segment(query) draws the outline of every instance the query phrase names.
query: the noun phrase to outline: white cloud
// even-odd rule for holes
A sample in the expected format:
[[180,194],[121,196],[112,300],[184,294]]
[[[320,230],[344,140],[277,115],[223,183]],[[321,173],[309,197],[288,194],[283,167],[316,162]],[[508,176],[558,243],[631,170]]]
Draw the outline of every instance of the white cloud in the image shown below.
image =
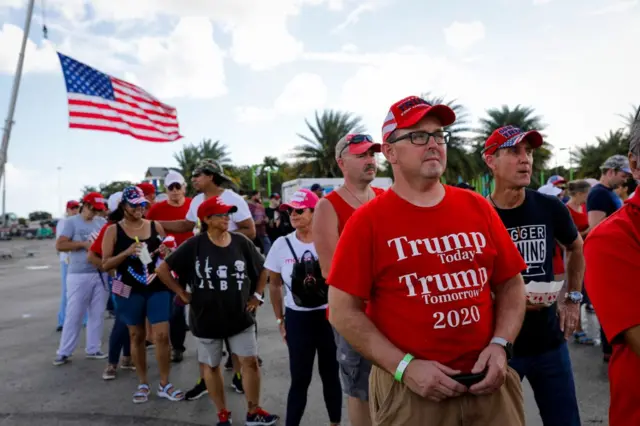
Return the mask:
[[269,122],[275,119],[277,115],[274,109],[254,107],[250,106],[248,107],[240,107],[236,108],[236,115],[238,123],[250,123],[254,124],[259,123]]
[[639,0],[619,0],[621,1],[616,1],[609,5],[595,10],[590,13],[592,15],[602,15],[616,13],[620,13],[625,12],[634,8],[639,4]]
[[278,97],[271,108],[263,108],[251,106],[237,108],[236,111],[238,122],[245,123],[257,123],[271,121],[281,115],[287,115],[292,116],[302,114],[317,109],[322,109],[327,101],[328,93],[328,89],[320,75],[308,73],[302,73],[295,76],[285,87],[283,91]]
[[359,20],[361,15],[366,12],[375,10],[376,6],[376,2],[367,2],[358,5],[354,10],[349,13],[344,21],[334,28],[331,32],[334,33],[341,31],[351,25],[355,25]]
[[[56,48],[61,52],[107,73],[139,85],[160,98],[188,97],[197,98],[209,98],[218,96],[226,93],[224,66],[224,53],[213,38],[213,26],[207,18],[181,18],[171,33],[163,37],[143,37],[125,40],[113,37],[70,35]],[[60,65],[53,45],[46,41],[39,47],[30,39],[27,46],[24,73],[33,72],[60,72]],[[0,73],[14,74],[23,32],[20,28],[6,23],[0,32]]]
[[467,49],[484,39],[485,35],[485,28],[482,22],[476,21],[465,23],[454,21],[451,25],[444,29],[445,38],[448,45],[455,49],[462,50]]
[[[302,51],[303,44],[288,32],[287,25],[288,19],[299,14],[303,6],[318,6],[326,0],[274,0],[268,1],[242,0],[190,0],[186,2],[182,0],[138,0],[130,2],[123,8],[121,2],[110,0],[49,0],[48,8],[56,10],[66,17],[69,24],[86,28],[99,22],[119,23],[131,21],[146,22],[153,22],[161,18],[185,18],[198,17],[210,19],[231,35],[230,53],[233,60],[254,70],[265,70],[296,59]],[[342,8],[342,1],[327,0],[328,8]],[[82,20],[85,24],[76,24]]]
[[[0,32],[0,73],[5,73],[12,74],[15,72],[21,45],[23,34],[22,29],[14,25],[4,23]],[[50,43],[46,41],[39,47],[32,40],[27,40],[23,73],[32,72],[50,72],[55,70],[58,65],[57,56],[54,49]]]
[[[428,91],[435,87],[445,87],[448,80],[457,80],[461,71],[452,63],[444,58],[430,56],[416,47],[407,46],[395,52],[377,54],[349,55],[349,60],[363,65],[352,76],[345,81],[340,91],[339,101],[332,108],[355,112],[363,117],[365,122],[373,127],[367,129],[374,137],[378,137],[382,122],[390,105],[394,102],[406,96],[417,95]],[[332,61],[339,60],[338,55],[326,56],[322,59]],[[397,66],[402,63],[402,67]]]

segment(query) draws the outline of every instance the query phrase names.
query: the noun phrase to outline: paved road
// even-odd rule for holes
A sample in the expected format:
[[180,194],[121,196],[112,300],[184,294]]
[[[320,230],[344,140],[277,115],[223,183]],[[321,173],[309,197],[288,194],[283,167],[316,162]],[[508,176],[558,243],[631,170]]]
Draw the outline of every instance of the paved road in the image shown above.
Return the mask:
[[[101,378],[104,362],[83,359],[83,340],[76,351],[74,361],[69,365],[55,368],[51,364],[58,344],[59,334],[55,332],[57,307],[59,298],[59,266],[50,242],[13,242],[0,242],[0,252],[11,249],[15,254],[14,260],[0,260],[0,414],[0,426],[44,425],[53,426],[147,425],[168,426],[215,424],[215,411],[207,398],[194,402],[173,403],[153,397],[148,404],[134,405],[130,401],[136,382],[134,373],[121,373],[117,380],[105,383]],[[599,348],[576,347],[572,344],[572,354],[582,415],[583,425],[607,425],[608,389],[606,371],[600,360]],[[263,309],[259,315],[261,355],[264,361],[262,406],[283,416],[288,386],[288,364],[286,350],[280,341],[270,309]],[[303,424],[307,426],[327,425],[319,380],[316,376],[309,391],[309,401]],[[197,368],[192,350],[187,351],[185,362],[173,368],[172,381],[186,391],[197,376]],[[528,425],[542,426],[531,391],[525,382]],[[238,425],[244,412],[244,398],[229,391],[228,398],[231,409],[236,415]],[[152,359],[150,377],[153,383],[159,380]],[[105,327],[105,342],[107,338],[112,321],[107,321]],[[34,257],[27,257],[25,249],[33,251]]]

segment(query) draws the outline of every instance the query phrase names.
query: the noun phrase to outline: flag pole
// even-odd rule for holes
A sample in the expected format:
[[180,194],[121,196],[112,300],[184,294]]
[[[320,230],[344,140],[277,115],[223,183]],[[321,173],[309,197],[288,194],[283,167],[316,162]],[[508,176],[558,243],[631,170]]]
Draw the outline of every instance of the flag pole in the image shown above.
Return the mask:
[[[35,0],[29,0],[27,10],[23,32],[23,37],[12,88],[10,102],[2,138],[2,144],[0,150],[0,177],[3,181],[4,187],[6,188],[5,166],[7,161],[8,146],[13,123],[13,120],[22,73],[25,55],[26,45],[28,40],[33,12]],[[6,219],[5,214],[4,191],[3,188],[2,222],[4,223]]]

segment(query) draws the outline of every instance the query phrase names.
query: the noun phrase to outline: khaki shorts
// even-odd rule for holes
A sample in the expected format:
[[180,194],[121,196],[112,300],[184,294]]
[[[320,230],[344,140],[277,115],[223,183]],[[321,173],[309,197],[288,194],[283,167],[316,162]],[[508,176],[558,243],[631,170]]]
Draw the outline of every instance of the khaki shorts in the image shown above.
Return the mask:
[[[255,332],[255,326],[252,325],[238,334],[231,336],[227,339],[230,351],[240,357],[254,357],[258,355],[258,349],[257,338]],[[200,363],[208,365],[213,368],[217,367],[221,362],[223,354],[223,346],[225,339],[208,339],[196,337],[197,349],[197,356]]]
[[394,380],[393,376],[374,365],[370,375],[370,405],[372,425],[377,426],[525,426],[524,407],[524,400],[520,379],[516,371],[509,367],[504,385],[496,392],[490,395],[476,396],[469,393],[456,398],[447,399],[438,403],[421,397],[414,393],[405,385]]

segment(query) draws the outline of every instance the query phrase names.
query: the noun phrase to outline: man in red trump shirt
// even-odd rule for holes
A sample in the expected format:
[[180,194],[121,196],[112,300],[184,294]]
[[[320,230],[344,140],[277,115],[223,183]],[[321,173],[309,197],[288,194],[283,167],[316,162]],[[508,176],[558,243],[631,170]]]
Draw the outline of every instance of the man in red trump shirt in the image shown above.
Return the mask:
[[[585,285],[607,338],[612,345],[613,353],[609,364],[610,396],[609,426],[640,426],[640,388],[637,381],[640,376],[640,312],[637,307],[640,296],[640,186],[632,196],[626,200],[625,205],[602,222],[590,232],[585,242],[584,251],[586,263]],[[629,152],[629,165],[635,179],[640,181],[640,111],[632,127]]]
[[[451,136],[447,129],[455,120],[455,113],[445,105],[432,105],[417,97],[408,97],[392,105],[383,126],[382,152],[393,168],[395,182],[391,188],[356,210],[340,237],[327,281],[331,285],[329,295],[330,321],[339,333],[361,354],[372,361],[369,395],[372,424],[376,426],[421,426],[427,422],[441,426],[519,426],[524,425],[523,395],[518,374],[506,364],[522,322],[525,310],[525,287],[520,273],[526,266],[497,213],[482,196],[471,191],[440,184],[446,165],[446,145]],[[369,316],[364,313],[365,300],[369,300]]]

